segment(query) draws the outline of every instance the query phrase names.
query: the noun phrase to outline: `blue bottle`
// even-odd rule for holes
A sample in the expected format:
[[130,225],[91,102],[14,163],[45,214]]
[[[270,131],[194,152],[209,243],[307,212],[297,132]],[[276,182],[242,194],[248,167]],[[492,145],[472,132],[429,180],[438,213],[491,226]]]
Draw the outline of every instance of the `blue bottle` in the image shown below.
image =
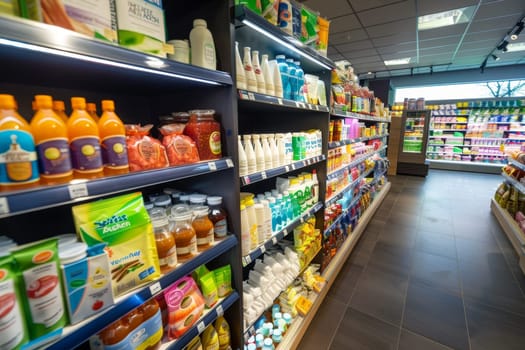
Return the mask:
[[290,83],[291,95],[291,99],[297,101],[297,83],[298,81],[296,73],[296,67],[293,59],[286,59],[286,62],[288,66],[288,74]]
[[295,61],[296,68],[297,84],[297,97],[298,95],[297,101],[301,102],[305,102],[303,91],[305,81],[304,76],[304,72],[302,68],[301,69],[301,65],[300,61]]
[[281,76],[282,83],[283,89],[283,98],[287,99],[291,99],[292,95],[289,76],[289,68],[284,55],[277,55],[276,58],[279,69]]
[[281,217],[279,211],[279,207],[276,202],[276,199],[273,197],[268,198],[268,199],[270,203],[270,207],[272,215],[272,232],[276,232],[280,230],[282,226]]

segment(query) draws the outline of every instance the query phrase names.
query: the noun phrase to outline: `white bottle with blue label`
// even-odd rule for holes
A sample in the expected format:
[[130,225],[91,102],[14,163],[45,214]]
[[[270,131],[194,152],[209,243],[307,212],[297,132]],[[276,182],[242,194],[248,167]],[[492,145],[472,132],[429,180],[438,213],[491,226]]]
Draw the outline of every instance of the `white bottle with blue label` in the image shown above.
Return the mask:
[[288,66],[288,72],[290,84],[291,98],[293,100],[297,100],[297,84],[296,67],[293,59],[286,59],[286,62]]
[[281,76],[283,93],[283,98],[288,99],[292,99],[291,87],[290,84],[289,67],[286,61],[285,60],[285,56],[283,55],[277,55],[276,58]]
[[297,101],[304,102],[306,101],[304,95],[304,82],[305,84],[304,76],[304,72],[302,68],[301,69],[301,65],[300,61],[295,61],[296,68],[297,84]]

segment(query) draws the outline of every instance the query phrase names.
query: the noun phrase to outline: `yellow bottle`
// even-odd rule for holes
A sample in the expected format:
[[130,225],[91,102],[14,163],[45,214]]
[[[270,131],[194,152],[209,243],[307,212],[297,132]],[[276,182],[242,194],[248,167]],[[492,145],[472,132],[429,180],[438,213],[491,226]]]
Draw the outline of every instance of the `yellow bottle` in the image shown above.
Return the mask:
[[59,100],[54,100],[53,103],[53,109],[56,114],[62,119],[64,123],[67,123],[68,119],[68,117],[66,113],[65,112],[65,105],[63,101]]
[[97,108],[95,103],[87,103],[86,105],[86,109],[87,113],[91,116],[96,123],[98,123],[100,118],[99,117],[97,113]]
[[99,132],[101,143],[102,156],[104,165],[104,173],[106,176],[124,174],[129,172],[129,168],[125,134],[125,128],[123,123],[114,111],[115,109],[113,100],[102,100],[102,110],[103,112],[98,123]]
[[37,159],[34,140],[31,133],[31,129],[26,120],[17,113],[15,100],[13,96],[2,94],[0,97],[0,190],[5,191],[13,190],[32,187],[38,185],[39,177]]
[[56,184],[68,182],[73,179],[73,174],[69,148],[67,126],[59,116],[52,110],[53,102],[51,96],[45,95],[35,95],[35,104],[36,112],[30,124],[37,148],[40,172],[40,180],[42,184]]
[[75,178],[90,179],[97,178],[103,176],[103,167],[100,146],[99,132],[97,124],[89,115],[85,109],[86,105],[85,99],[81,97],[71,97],[71,104],[73,111],[67,123],[70,149],[73,169],[73,174]]

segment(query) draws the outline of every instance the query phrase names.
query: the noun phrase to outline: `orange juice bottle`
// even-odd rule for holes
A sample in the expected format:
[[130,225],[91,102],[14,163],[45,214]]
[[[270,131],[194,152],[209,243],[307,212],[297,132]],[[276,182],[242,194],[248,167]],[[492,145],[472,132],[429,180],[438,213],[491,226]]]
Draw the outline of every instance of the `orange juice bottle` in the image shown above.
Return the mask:
[[60,117],[52,110],[53,102],[51,96],[45,95],[35,95],[35,106],[37,111],[30,124],[37,148],[40,171],[40,179],[42,184],[53,184],[64,183],[72,180],[73,176],[72,167],[68,142],[68,134],[66,125]]
[[85,99],[81,97],[71,97],[72,113],[67,123],[72,164],[73,168],[73,174],[75,178],[90,179],[97,178],[103,176],[103,167],[100,147],[100,143],[98,127],[96,123],[89,115],[85,109],[86,105]]
[[98,115],[97,114],[97,108],[95,103],[87,103],[86,106],[86,110],[96,123],[98,123],[99,119],[100,119]]
[[37,159],[34,140],[32,135],[30,126],[24,118],[17,113],[15,100],[13,96],[2,94],[0,97],[0,190],[5,191],[31,187],[38,185],[39,177]]
[[64,123],[67,123],[68,119],[68,117],[66,113],[65,112],[65,105],[63,101],[59,100],[54,100],[53,103],[53,110],[55,113],[57,115],[62,119]]
[[128,158],[126,144],[125,133],[125,129],[124,125],[118,116],[114,113],[114,101],[110,100],[102,100],[102,114],[98,124],[101,142],[102,156],[104,164],[104,175],[113,175],[124,174],[129,172]]

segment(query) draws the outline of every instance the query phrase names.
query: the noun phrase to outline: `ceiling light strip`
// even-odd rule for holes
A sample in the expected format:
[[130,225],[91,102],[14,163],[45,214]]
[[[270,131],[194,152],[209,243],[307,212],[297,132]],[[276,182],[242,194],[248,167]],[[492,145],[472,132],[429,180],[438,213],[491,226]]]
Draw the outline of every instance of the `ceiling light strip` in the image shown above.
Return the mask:
[[142,67],[120,62],[113,61],[101,58],[54,49],[32,44],[25,43],[7,39],[0,38],[0,45],[4,45],[38,52],[85,61],[93,63],[103,64],[104,65],[132,70],[150,74],[160,75],[172,78],[182,79],[206,84],[211,85],[221,85],[220,83],[210,80],[202,79],[173,73],[169,72]]
[[333,68],[317,60],[308,54],[299,49],[291,44],[272,34],[259,27],[258,25],[253,23],[249,20],[243,19],[242,22],[246,25],[260,33],[273,40],[284,46],[305,58],[318,65],[328,70]]
[[478,10],[481,5],[481,1],[479,1],[477,5],[474,5],[475,7],[469,21],[468,22],[464,32],[463,33],[454,52],[452,56],[451,60],[453,63],[459,50],[473,21]]

